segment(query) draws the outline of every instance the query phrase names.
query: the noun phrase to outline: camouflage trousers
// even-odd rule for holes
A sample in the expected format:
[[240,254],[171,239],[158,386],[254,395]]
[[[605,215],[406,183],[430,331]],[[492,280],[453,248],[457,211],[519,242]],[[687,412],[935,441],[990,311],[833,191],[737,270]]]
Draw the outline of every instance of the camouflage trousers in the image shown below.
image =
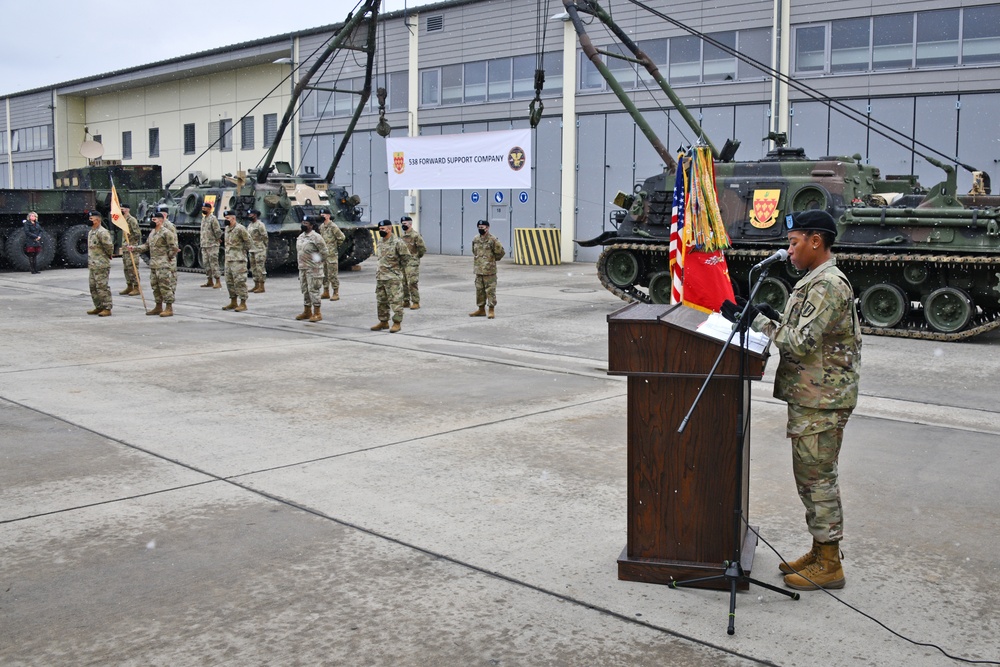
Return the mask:
[[169,269],[169,274],[170,290],[172,293],[176,293],[178,278],[178,271],[176,261],[175,261]]
[[420,301],[419,289],[418,285],[419,279],[419,263],[411,260],[404,270],[403,293],[403,303],[406,304],[410,303],[419,305]]
[[[139,285],[138,274],[136,270],[141,261],[137,253],[130,253],[123,250],[122,257],[123,261],[124,275],[126,282],[129,287],[135,287]],[[136,262],[133,265],[133,256]]]
[[826,543],[841,541],[843,534],[843,514],[838,477],[838,461],[845,427],[853,409],[820,409],[788,404],[787,436],[792,440],[793,472],[799,496],[806,510],[805,516],[809,531],[817,541]]
[[250,266],[250,270],[255,282],[263,283],[267,277],[266,268],[266,259],[267,255],[266,251],[249,251]]
[[248,297],[247,282],[247,266],[246,262],[227,261],[225,265],[225,276],[227,289],[231,298],[238,298],[245,301]]
[[305,306],[311,306],[318,307],[322,305],[320,295],[323,282],[323,274],[318,270],[299,269],[299,274],[300,288],[303,295],[303,302]]
[[205,270],[207,278],[211,280],[219,279],[221,276],[219,264],[219,246],[205,246],[201,247],[201,265]]
[[323,288],[328,287],[333,290],[339,290],[340,285],[339,278],[339,257],[335,251],[324,262]]
[[399,279],[379,279],[376,283],[377,316],[380,322],[388,322],[391,311],[393,322],[401,322],[403,318],[403,281]]
[[176,273],[169,267],[163,268],[151,268],[150,273],[150,285],[156,303],[163,303],[170,304],[174,303],[175,281]]
[[477,274],[475,278],[476,292],[476,305],[481,307],[485,305],[492,307],[496,305],[497,301],[496,295],[497,279],[497,274],[485,275],[481,275]]
[[112,307],[112,297],[109,285],[110,266],[100,268],[92,267],[89,270],[89,285],[90,291],[95,308],[110,310]]

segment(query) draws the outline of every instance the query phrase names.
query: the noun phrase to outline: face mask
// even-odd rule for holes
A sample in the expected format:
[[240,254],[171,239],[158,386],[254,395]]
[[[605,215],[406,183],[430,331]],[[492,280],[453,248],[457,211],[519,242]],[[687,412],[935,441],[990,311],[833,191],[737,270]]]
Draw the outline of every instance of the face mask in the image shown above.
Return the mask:
[[412,225],[404,223],[402,226],[403,230],[405,231],[409,231]]
[[379,233],[382,238],[385,238],[389,236],[389,231],[383,228],[379,228]]
[[311,231],[311,227],[308,225],[304,225],[304,224],[300,226],[300,228],[303,233],[307,233]]
[[487,228],[479,228],[478,231],[480,235],[486,235],[488,230]]

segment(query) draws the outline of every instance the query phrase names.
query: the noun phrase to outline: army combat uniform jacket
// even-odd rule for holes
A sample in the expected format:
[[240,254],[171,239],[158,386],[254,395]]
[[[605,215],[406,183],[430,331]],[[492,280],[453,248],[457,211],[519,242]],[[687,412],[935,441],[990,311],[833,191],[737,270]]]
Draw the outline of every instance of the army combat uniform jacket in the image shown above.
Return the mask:
[[488,233],[484,235],[477,235],[472,242],[472,252],[474,259],[474,271],[475,275],[494,275],[497,273],[496,262],[505,256],[505,251],[498,239],[491,234]]

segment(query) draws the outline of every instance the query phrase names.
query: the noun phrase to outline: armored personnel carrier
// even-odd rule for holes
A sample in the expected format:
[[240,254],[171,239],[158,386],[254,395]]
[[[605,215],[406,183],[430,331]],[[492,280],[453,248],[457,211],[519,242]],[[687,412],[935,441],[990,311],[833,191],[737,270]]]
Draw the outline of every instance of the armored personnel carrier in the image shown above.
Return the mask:
[[[862,163],[861,155],[808,157],[803,149],[784,146],[784,137],[773,133],[774,148],[761,160],[742,162],[733,159],[738,143],[729,141],[719,152],[712,146],[720,210],[732,245],[725,252],[736,293],[746,293],[750,267],[780,248],[787,247],[785,215],[798,211],[823,208],[837,220],[838,236],[833,255],[854,286],[865,333],[949,341],[963,339],[1000,327],[1000,198],[989,193],[989,176],[975,171],[977,185],[971,194],[958,194],[955,167],[923,155],[943,171],[943,181],[925,188],[913,176],[883,177],[879,168]],[[663,303],[670,301],[669,238],[676,163],[617,83],[586,35],[580,13],[588,14],[608,25],[637,63],[644,65],[698,137],[705,134],[647,56],[595,1],[563,0],[583,48],[668,167],[615,201],[623,208],[614,219],[615,229],[578,244],[605,247],[597,262],[599,278],[607,289],[624,300]],[[799,275],[789,263],[773,268],[756,298],[781,309]]]

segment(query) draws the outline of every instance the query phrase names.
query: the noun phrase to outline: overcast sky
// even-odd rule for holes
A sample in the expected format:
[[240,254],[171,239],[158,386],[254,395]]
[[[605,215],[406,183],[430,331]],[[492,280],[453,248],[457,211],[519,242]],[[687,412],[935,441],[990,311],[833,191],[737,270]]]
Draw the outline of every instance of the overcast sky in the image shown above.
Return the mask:
[[[0,0],[4,31],[0,44],[0,95],[28,90],[219,47],[319,26],[341,23],[358,4],[358,0],[238,0],[234,2],[215,2],[211,0],[174,0],[164,3],[141,0],[89,0],[83,3],[64,0]],[[433,0],[383,0],[381,12],[390,12],[431,4]]]

